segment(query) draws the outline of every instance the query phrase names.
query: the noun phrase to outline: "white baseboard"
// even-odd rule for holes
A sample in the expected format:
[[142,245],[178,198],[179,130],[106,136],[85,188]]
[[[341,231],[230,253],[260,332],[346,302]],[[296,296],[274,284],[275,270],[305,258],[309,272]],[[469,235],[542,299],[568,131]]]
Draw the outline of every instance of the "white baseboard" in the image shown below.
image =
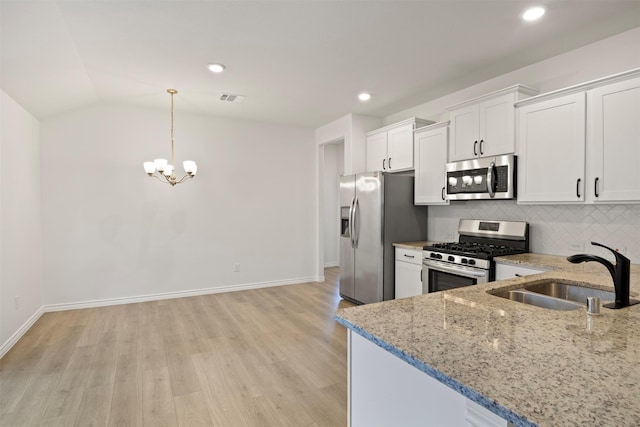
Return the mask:
[[320,282],[324,281],[324,276],[313,276],[301,278],[275,281],[258,282],[248,284],[234,285],[185,291],[172,292],[131,297],[126,297],[68,303],[52,304],[44,305],[21,326],[0,348],[0,358],[2,358],[29,329],[40,317],[43,313],[70,310],[126,304],[194,296],[263,288],[307,283],[312,282]]
[[211,288],[207,288],[185,291],[172,292],[146,295],[131,297],[126,297],[88,301],[68,303],[50,304],[44,306],[45,312],[51,312],[98,307],[144,302],[151,301],[186,297],[220,293],[246,290],[278,286],[298,284],[322,281],[324,280],[317,276],[277,281],[271,281],[237,285],[233,285]]
[[2,358],[15,344],[31,327],[42,315],[45,311],[45,306],[42,306],[4,343],[2,345],[0,348],[0,358]]
[[339,267],[339,262],[335,261],[331,261],[329,262],[325,262],[324,267],[326,268],[335,267]]

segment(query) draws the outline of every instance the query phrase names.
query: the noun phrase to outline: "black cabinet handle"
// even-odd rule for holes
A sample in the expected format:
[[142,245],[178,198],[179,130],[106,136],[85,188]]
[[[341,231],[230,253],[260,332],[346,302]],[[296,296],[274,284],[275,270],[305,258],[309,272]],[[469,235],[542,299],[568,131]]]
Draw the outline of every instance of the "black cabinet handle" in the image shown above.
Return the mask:
[[599,197],[599,177],[597,177],[595,178],[594,187],[594,191],[595,197]]
[[581,183],[581,178],[579,178],[577,179],[576,190],[576,194],[579,199],[581,196],[579,191],[580,181]]
[[442,187],[441,196],[443,201],[444,199],[445,201],[445,187]]
[[474,144],[474,155],[476,156],[478,155],[477,151],[477,147],[478,141],[475,141]]
[[383,159],[382,168],[383,172],[385,169],[386,171],[385,166],[386,159]]
[[388,161],[388,165],[389,171],[392,167],[391,166],[391,158],[389,158]]
[[412,259],[416,257],[414,255],[410,255],[404,254],[404,257],[411,258],[412,258]]
[[480,155],[483,155],[483,144],[484,140],[481,140],[479,146]]

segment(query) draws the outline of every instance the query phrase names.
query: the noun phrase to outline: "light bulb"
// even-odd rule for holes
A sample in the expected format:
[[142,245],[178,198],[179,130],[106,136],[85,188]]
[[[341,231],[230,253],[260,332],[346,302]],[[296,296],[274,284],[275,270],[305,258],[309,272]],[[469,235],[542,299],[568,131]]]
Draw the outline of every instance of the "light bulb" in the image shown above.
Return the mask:
[[171,165],[167,165],[164,170],[163,173],[164,175],[168,177],[171,176],[174,169],[175,168]]
[[152,174],[156,171],[156,167],[154,162],[144,162],[143,165],[146,173],[148,174]]
[[545,9],[541,7],[532,7],[524,12],[522,16],[522,20],[523,19],[526,21],[533,21],[537,20],[542,17],[545,13]]
[[209,70],[214,73],[222,73],[225,69],[226,68],[225,65],[217,63],[213,63],[208,66]]
[[166,159],[155,159],[154,161],[156,169],[162,173],[167,166],[167,162],[168,163]]
[[195,161],[186,160],[184,161],[183,162],[183,167],[186,173],[192,173],[196,165]]

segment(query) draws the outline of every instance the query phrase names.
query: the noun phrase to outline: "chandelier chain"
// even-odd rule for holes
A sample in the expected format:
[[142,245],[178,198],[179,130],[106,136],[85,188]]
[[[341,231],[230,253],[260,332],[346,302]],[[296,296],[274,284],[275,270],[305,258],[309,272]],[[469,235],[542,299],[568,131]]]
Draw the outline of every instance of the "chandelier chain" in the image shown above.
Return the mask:
[[171,97],[171,131],[170,129],[171,137],[171,164],[175,166],[174,147],[174,94],[178,92],[177,91],[173,89],[169,89],[168,92],[170,93]]

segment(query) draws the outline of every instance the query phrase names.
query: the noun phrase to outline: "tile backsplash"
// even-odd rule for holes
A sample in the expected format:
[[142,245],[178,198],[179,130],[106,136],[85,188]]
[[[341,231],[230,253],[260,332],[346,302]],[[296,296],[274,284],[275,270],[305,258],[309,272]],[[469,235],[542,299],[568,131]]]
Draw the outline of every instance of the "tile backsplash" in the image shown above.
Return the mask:
[[530,224],[530,252],[560,255],[568,255],[585,252],[597,254],[612,259],[605,250],[592,246],[590,242],[595,241],[617,249],[631,259],[632,263],[640,263],[640,205],[519,205],[514,201],[469,201],[465,202],[453,202],[448,206],[430,206],[428,213],[428,240],[452,241],[458,239],[457,230],[459,219],[480,219],[525,221]]

